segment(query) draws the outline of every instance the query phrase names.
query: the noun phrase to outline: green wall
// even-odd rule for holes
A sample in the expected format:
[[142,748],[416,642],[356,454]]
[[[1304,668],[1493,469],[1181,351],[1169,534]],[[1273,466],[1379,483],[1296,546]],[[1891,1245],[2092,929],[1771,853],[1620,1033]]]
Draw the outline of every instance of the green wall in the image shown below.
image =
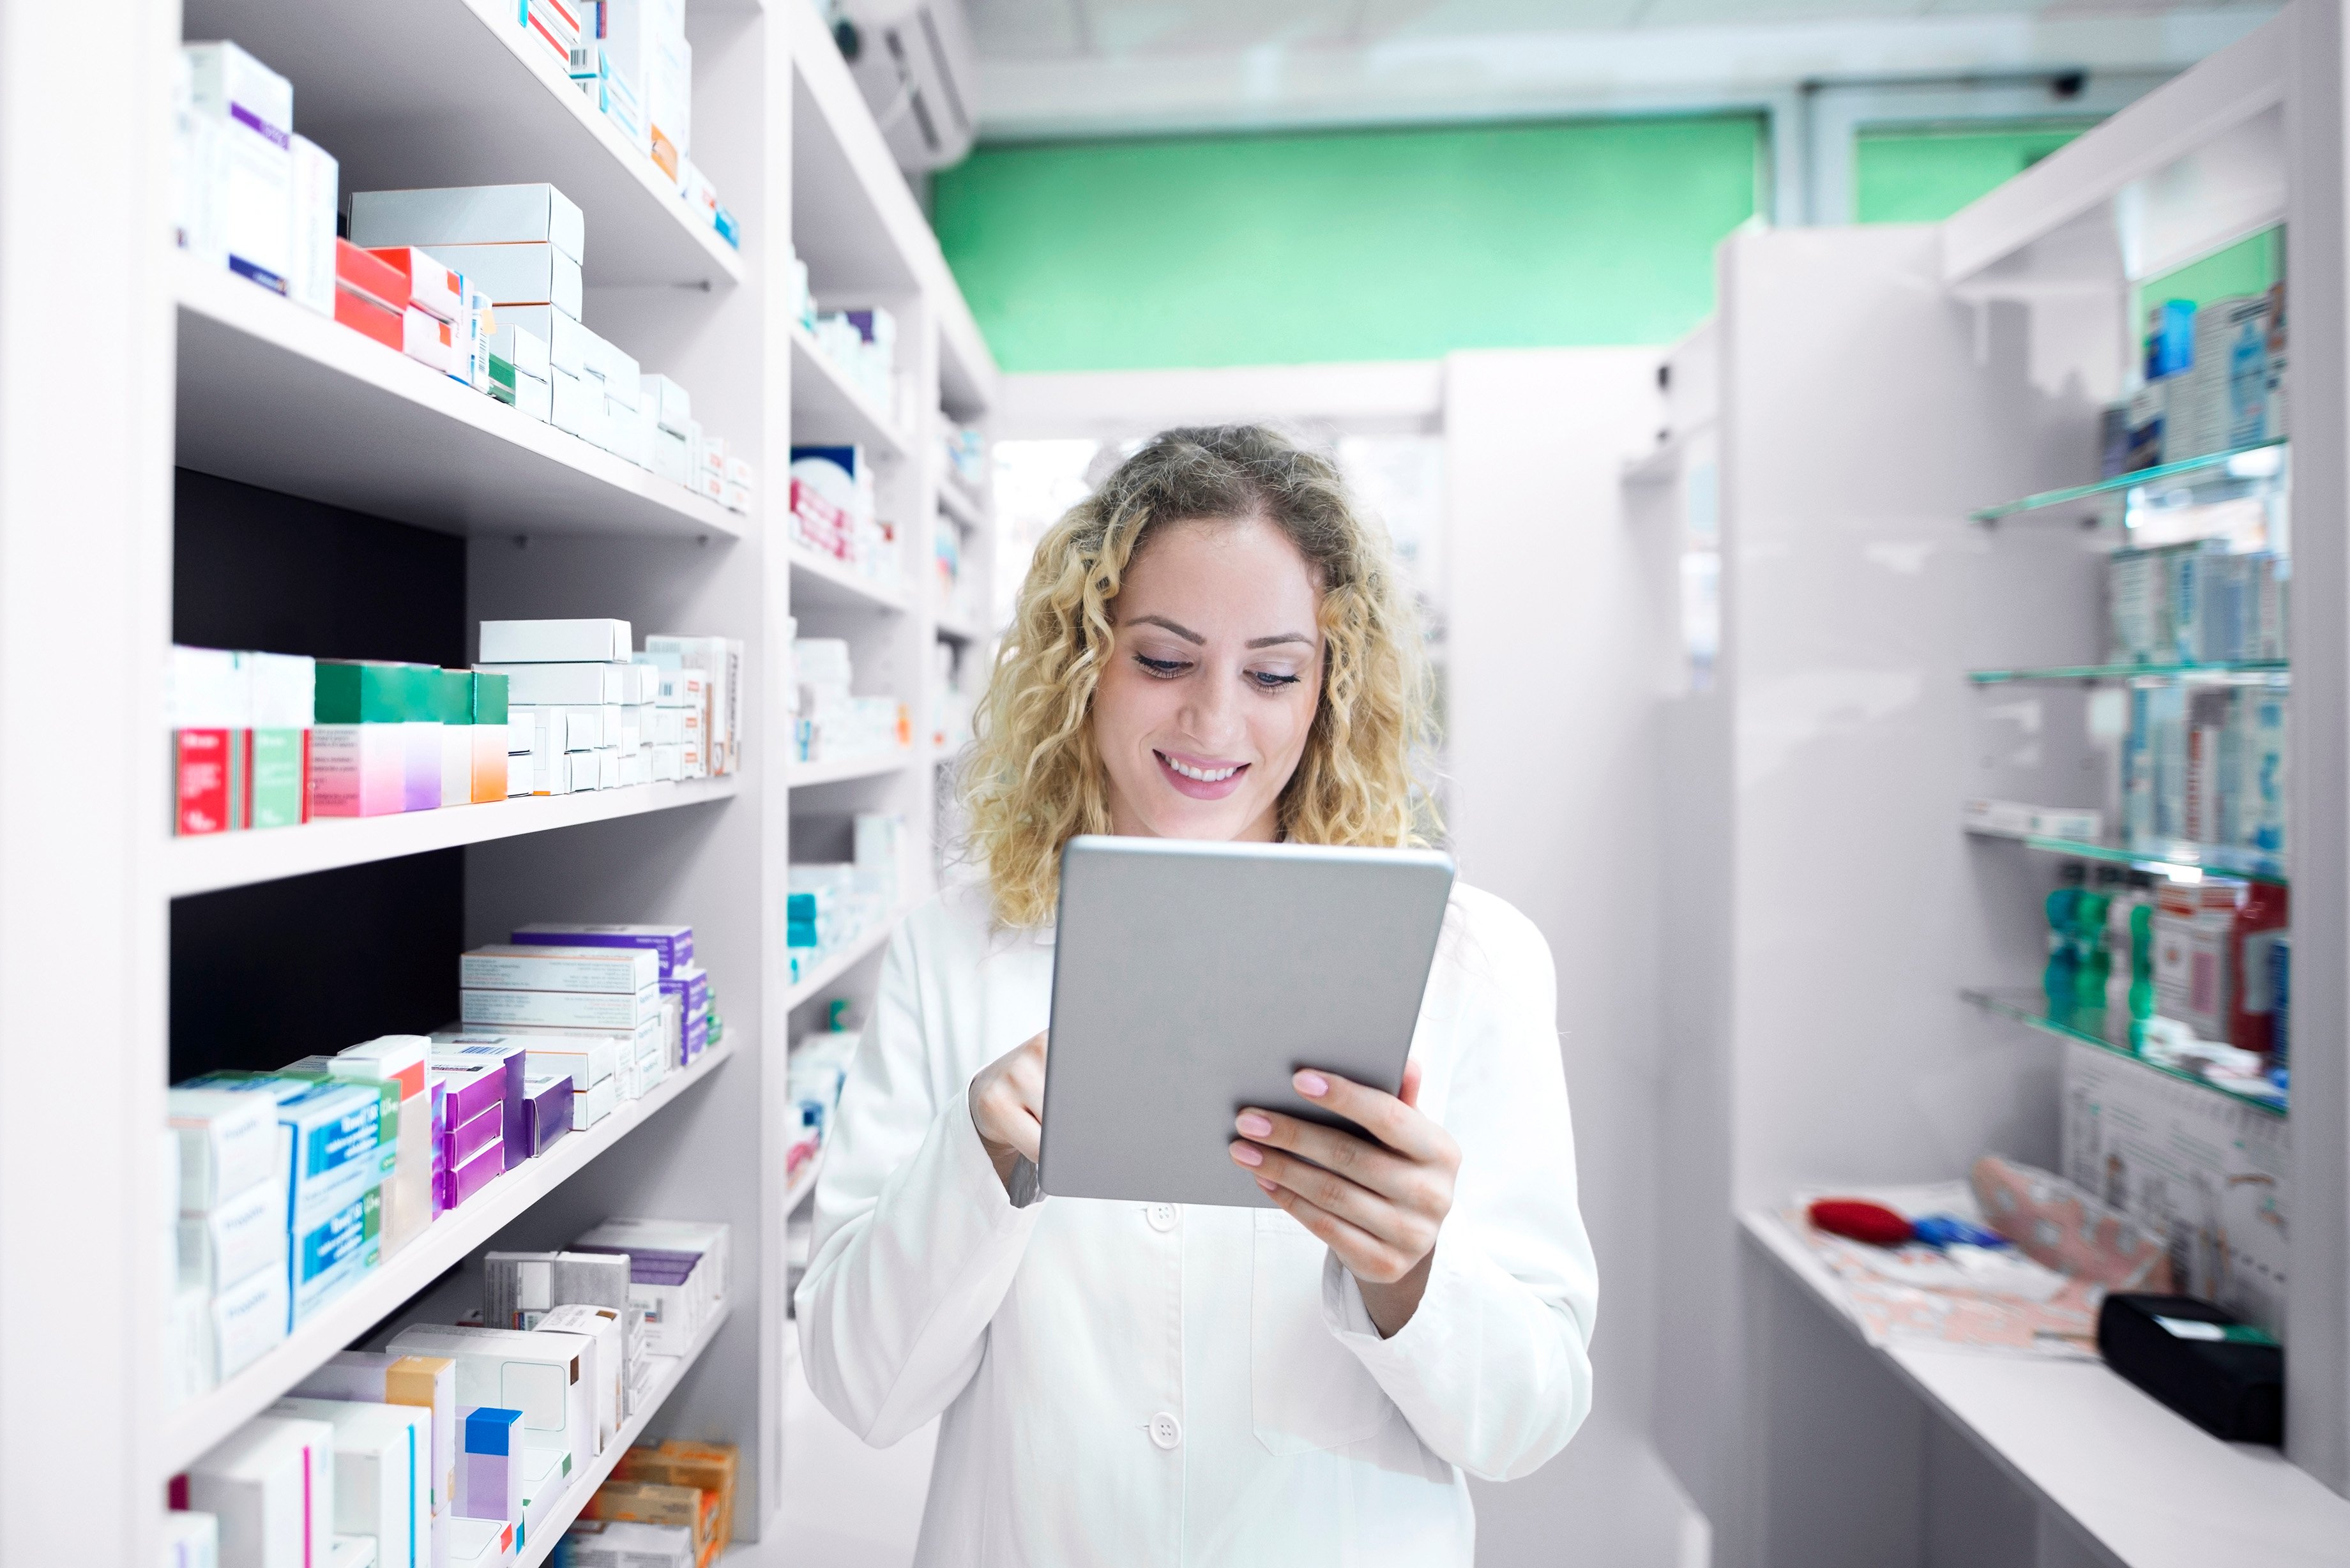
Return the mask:
[[1431,358],[1457,348],[1669,343],[1712,309],[1714,246],[1756,211],[1765,131],[1759,117],[1721,116],[986,146],[934,181],[934,220],[943,250],[999,362],[1008,371],[1067,371]]
[[1894,125],[1862,128],[1855,150],[1855,218],[1860,223],[1930,223],[1943,220],[2089,129],[2093,119],[2013,121],[1993,126]]

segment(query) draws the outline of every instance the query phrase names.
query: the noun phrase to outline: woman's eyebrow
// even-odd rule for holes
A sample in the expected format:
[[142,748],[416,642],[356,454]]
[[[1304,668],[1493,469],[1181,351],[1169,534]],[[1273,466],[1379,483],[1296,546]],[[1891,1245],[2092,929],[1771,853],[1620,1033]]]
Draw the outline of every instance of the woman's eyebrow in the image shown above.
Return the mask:
[[1149,624],[1158,626],[1197,646],[1204,646],[1205,639],[1203,636],[1164,617],[1154,615],[1144,615],[1134,618],[1129,624]]
[[1314,639],[1304,633],[1289,632],[1250,639],[1243,645],[1250,649],[1259,649],[1285,643],[1295,642],[1312,646]]

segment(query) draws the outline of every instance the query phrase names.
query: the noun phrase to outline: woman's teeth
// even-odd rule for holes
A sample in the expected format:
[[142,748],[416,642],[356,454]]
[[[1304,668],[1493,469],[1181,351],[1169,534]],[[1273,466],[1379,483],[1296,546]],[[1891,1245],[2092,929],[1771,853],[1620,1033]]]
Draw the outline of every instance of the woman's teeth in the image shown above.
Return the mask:
[[1238,765],[1214,769],[1201,769],[1192,767],[1161,753],[1162,759],[1171,770],[1187,778],[1201,782],[1215,783],[1229,779],[1239,771]]

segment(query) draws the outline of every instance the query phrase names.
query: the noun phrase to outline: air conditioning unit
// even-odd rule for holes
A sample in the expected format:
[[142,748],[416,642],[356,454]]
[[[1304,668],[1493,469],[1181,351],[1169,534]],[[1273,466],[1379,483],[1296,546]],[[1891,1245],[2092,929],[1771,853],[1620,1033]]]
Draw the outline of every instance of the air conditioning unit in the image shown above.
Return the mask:
[[976,56],[963,0],[841,0],[835,36],[898,164],[908,171],[928,171],[960,162],[973,143],[976,127]]

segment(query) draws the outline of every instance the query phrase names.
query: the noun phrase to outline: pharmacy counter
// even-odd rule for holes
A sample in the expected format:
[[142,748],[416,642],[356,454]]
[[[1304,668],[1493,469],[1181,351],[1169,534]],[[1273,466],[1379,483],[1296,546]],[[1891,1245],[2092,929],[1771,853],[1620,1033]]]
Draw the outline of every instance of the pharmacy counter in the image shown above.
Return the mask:
[[[2220,1563],[2289,1568],[2350,1565],[2350,1504],[2270,1448],[2221,1442],[2178,1417],[2099,1364],[1899,1345],[1875,1349],[1910,1387],[2041,1504],[2064,1516],[2080,1533],[2124,1568],[2211,1568]],[[1746,1240],[1786,1272],[1857,1338],[1862,1333],[1834,1277],[1799,1235],[1775,1214],[1755,1210],[1740,1217]]]

